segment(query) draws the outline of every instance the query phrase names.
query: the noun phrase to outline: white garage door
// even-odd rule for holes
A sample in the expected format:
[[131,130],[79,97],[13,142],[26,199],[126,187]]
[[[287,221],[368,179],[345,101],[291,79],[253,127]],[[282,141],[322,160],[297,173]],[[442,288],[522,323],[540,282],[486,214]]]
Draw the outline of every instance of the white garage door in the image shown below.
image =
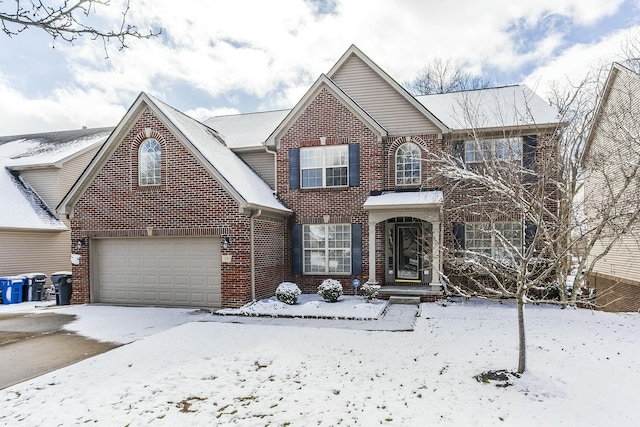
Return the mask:
[[220,238],[116,238],[95,240],[93,264],[94,270],[92,276],[94,285],[92,291],[94,302],[124,304],[163,306],[216,307],[221,305]]

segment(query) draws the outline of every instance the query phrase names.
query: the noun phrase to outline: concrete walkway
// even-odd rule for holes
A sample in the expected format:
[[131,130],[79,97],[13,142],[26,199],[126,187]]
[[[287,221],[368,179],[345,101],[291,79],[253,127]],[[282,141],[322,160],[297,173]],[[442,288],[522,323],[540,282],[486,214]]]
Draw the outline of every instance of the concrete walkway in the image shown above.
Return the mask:
[[380,318],[373,320],[318,319],[312,318],[302,318],[255,316],[217,315],[213,315],[211,319],[204,321],[258,325],[289,326],[327,328],[336,328],[375,331],[385,331],[394,332],[413,331],[416,319],[419,314],[419,305],[415,304],[389,304]]

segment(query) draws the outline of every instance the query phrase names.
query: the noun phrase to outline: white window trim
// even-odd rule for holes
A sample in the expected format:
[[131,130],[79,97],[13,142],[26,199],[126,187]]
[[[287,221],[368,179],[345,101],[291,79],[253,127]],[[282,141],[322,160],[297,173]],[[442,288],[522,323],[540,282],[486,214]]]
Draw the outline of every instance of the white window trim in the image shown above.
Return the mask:
[[[397,148],[395,155],[395,186],[413,186],[421,184],[422,180],[422,165],[420,153],[421,151],[419,145],[414,142],[409,141],[402,144]],[[402,148],[408,146],[413,146],[418,152],[418,173],[417,182],[405,183],[407,182],[399,182],[400,179],[404,180],[404,178],[400,178],[399,175],[398,164],[399,166],[399,153]]]
[[[327,274],[338,275],[350,275],[351,273],[352,264],[351,231],[351,224],[302,224],[302,271],[304,275],[323,275]],[[331,250],[337,250],[335,249],[348,251],[349,255],[348,266],[348,271],[340,272],[331,272],[329,268],[329,254]],[[307,248],[305,237],[305,228],[311,226],[319,226],[324,227],[325,236],[324,243],[325,243],[324,248]],[[328,233],[329,226],[346,226],[348,229],[348,239],[346,247],[330,247],[330,243]],[[306,253],[310,251],[324,251],[324,271],[308,271],[306,261]]]
[[[332,145],[312,147],[304,147],[300,148],[300,154],[301,158],[300,163],[300,175],[299,180],[301,189],[328,188],[344,188],[349,186],[349,146],[345,144],[339,145]],[[346,184],[342,185],[334,185],[328,186],[326,182],[327,180],[327,176],[326,153],[328,148],[342,147],[346,152],[346,164],[342,166],[330,166],[333,167],[346,167]],[[314,167],[303,167],[302,162],[302,153],[307,150],[310,151],[315,150],[322,153],[322,165]],[[304,186],[303,171],[308,170],[312,170],[315,169],[322,169],[322,186]]]

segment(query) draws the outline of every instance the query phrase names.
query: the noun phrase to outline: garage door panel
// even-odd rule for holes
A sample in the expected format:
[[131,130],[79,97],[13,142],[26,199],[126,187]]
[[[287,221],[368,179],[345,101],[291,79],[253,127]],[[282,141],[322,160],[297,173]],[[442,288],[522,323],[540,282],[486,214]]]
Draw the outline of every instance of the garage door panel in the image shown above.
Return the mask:
[[98,271],[93,275],[99,279],[92,292],[95,302],[149,305],[180,306],[204,306],[213,307],[220,306],[220,238],[165,238],[133,239],[98,239],[95,243]]

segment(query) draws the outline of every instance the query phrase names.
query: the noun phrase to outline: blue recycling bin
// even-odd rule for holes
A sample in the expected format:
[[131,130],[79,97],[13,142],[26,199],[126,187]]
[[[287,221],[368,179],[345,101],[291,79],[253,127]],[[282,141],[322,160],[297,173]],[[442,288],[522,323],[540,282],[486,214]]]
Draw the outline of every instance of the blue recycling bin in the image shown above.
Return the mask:
[[4,277],[0,279],[0,284],[2,291],[2,300],[3,304],[13,304],[22,302],[22,290],[24,283],[25,279],[22,277]]

